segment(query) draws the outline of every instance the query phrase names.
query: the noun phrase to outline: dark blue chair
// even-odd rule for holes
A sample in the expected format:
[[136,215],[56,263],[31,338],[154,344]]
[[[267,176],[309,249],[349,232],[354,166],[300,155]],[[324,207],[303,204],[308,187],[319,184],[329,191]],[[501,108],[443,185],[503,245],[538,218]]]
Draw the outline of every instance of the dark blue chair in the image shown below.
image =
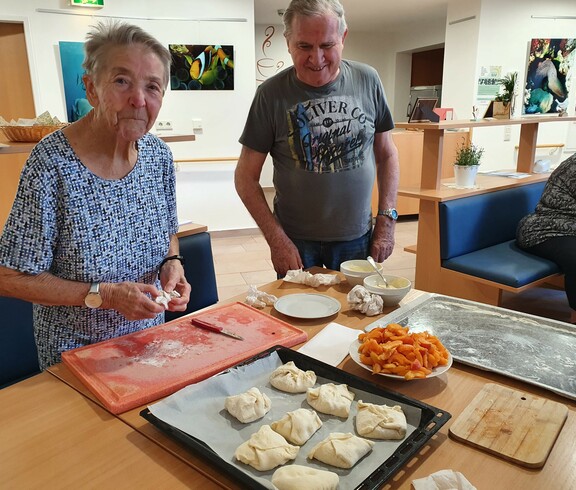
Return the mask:
[[40,372],[36,345],[34,341],[32,304],[15,298],[0,297],[1,320],[0,325],[0,388],[3,388]]
[[172,312],[166,311],[165,318],[167,322],[211,305],[216,303],[218,299],[216,280],[210,236],[208,232],[203,232],[184,236],[179,238],[180,254],[185,258],[185,271],[186,277],[192,288],[189,303],[185,312]]

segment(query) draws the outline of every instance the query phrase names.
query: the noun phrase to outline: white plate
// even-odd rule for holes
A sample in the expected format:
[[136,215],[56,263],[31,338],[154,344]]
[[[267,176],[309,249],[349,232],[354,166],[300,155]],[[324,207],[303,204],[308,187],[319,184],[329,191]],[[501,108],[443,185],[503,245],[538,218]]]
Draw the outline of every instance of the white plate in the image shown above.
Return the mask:
[[341,305],[339,301],[326,295],[310,293],[303,293],[301,294],[292,294],[281,297],[275,302],[274,307],[279,312],[292,317],[303,319],[315,319],[330,316],[340,311]]
[[[360,359],[360,355],[358,351],[358,348],[360,344],[360,340],[355,340],[350,346],[349,351],[350,357],[361,367],[371,372],[372,372],[372,367],[361,362]],[[448,357],[448,361],[447,365],[438,367],[433,369],[431,373],[424,378],[414,378],[417,379],[426,379],[438,376],[442,374],[448,370],[451,366],[453,362],[452,356],[449,352]],[[404,376],[397,375],[385,373],[382,372],[377,374],[379,375],[399,380],[405,380]]]

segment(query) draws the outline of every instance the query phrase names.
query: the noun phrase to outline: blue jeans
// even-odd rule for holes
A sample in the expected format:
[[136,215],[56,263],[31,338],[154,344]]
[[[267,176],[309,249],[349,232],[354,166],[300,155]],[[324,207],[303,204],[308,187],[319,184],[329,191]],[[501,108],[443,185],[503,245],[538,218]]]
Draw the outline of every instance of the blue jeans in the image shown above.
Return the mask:
[[369,230],[365,235],[353,240],[347,241],[334,241],[332,242],[291,239],[297,248],[299,252],[305,269],[314,266],[324,267],[338,271],[342,262],[355,259],[365,259],[369,254],[370,242],[372,230]]

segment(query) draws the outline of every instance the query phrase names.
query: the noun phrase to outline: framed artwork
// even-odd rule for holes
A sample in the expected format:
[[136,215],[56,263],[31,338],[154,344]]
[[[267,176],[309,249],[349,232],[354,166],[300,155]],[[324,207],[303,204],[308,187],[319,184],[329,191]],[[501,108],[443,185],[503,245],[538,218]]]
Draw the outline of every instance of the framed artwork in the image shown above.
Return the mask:
[[67,120],[71,123],[79,119],[89,112],[92,108],[86,97],[85,87],[82,78],[84,71],[82,64],[84,60],[84,52],[83,47],[84,43],[80,42],[70,42],[60,41],[59,46],[65,97]]
[[565,112],[568,107],[568,98],[571,78],[573,70],[576,43],[576,39],[544,39],[539,38],[531,40],[527,69],[524,104],[523,105],[523,114],[532,114]]
[[409,122],[439,122],[440,117],[434,110],[438,101],[438,98],[417,98],[411,113],[409,117]]
[[198,45],[168,44],[172,57],[170,84],[171,90],[234,90],[234,63],[233,56],[234,50],[232,45]]

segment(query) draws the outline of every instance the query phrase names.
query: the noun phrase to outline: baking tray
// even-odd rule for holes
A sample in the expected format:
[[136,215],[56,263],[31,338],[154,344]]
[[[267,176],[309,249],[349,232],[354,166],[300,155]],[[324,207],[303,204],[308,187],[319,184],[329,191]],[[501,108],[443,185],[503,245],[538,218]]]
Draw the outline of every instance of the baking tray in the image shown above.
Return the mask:
[[571,399],[576,399],[576,326],[562,322],[463,299],[432,293],[427,293],[365,327],[366,331],[392,323],[398,323],[415,331],[427,330],[441,339],[456,361],[513,378],[548,390]]
[[[304,457],[314,445],[328,435],[320,431],[356,432],[348,428],[334,429],[334,424],[353,424],[356,402],[360,399],[374,403],[401,405],[406,413],[410,432],[403,441],[376,441],[375,450],[384,451],[388,456],[383,459],[377,459],[378,454],[368,463],[370,454],[349,470],[338,469],[315,461],[294,462],[336,472],[340,477],[340,489],[378,489],[415,456],[433,435],[451,418],[452,414],[401,394],[381,388],[365,380],[293,350],[279,346],[275,346],[219,374],[238,373],[238,378],[244,381],[251,371],[244,371],[263,362],[270,362],[278,356],[280,364],[292,361],[301,369],[314,371],[318,377],[318,384],[325,382],[345,383],[356,395],[350,415],[346,421],[319,413],[324,425],[300,450]],[[248,488],[273,488],[270,480],[275,469],[265,472],[260,472],[229,457],[221,450],[215,451],[218,437],[228,438],[233,437],[246,439],[262,425],[271,421],[266,419],[273,410],[279,396],[291,396],[277,392],[271,394],[273,409],[264,418],[249,424],[241,424],[234,420],[224,411],[224,393],[218,401],[222,413],[213,415],[222,419],[226,429],[215,428],[211,435],[202,440],[154,415],[149,407],[141,411],[140,415],[169,436],[179,441],[187,448],[203,457]],[[170,403],[181,406],[183,400],[173,399],[177,394],[157,404]],[[299,394],[298,407],[307,407],[304,394]],[[230,431],[226,428],[237,425],[237,430]],[[366,469],[376,467],[366,475]],[[256,384],[263,392],[266,387]],[[272,416],[272,421],[277,420],[279,416]],[[327,423],[326,418],[336,419]],[[201,422],[196,422],[196,426],[202,426]],[[210,380],[217,383],[218,378]]]

